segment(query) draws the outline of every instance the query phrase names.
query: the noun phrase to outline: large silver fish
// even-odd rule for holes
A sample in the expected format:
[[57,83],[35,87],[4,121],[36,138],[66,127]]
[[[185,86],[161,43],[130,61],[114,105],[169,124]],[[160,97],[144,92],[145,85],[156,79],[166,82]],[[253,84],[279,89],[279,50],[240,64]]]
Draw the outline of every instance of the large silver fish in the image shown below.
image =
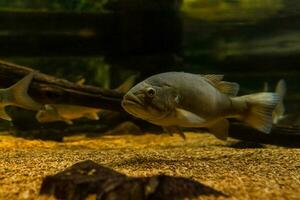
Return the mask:
[[176,132],[184,136],[178,127],[205,127],[218,138],[224,140],[228,137],[228,133],[229,123],[227,118],[235,118],[244,122],[252,127],[257,129],[265,133],[270,133],[272,126],[272,112],[280,99],[276,93],[270,93],[266,92],[236,97],[239,87],[237,83],[222,81],[224,75],[202,75],[180,72],[165,72],[167,73],[158,74],[150,77],[136,85],[124,96],[122,103],[123,108],[132,115],[163,127],[169,132]]

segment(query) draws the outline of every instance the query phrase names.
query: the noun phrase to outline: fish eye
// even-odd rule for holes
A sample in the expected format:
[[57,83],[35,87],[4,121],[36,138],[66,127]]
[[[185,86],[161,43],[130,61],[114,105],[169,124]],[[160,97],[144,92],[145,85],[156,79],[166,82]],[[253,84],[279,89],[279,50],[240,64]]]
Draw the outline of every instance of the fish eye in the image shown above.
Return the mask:
[[153,98],[156,92],[155,89],[150,87],[151,88],[148,88],[146,92],[147,92],[147,96],[152,98],[152,96]]

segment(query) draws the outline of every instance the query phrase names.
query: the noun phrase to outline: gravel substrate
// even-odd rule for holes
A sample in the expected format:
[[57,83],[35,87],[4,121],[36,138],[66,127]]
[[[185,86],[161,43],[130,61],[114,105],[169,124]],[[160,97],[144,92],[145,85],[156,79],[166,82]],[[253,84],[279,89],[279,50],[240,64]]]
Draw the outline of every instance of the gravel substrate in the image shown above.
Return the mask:
[[54,174],[61,171],[77,162],[89,159],[130,176],[147,176],[161,174],[191,178],[222,192],[230,197],[215,197],[211,196],[201,197],[201,199],[289,199],[300,199],[300,149],[285,148],[268,145],[247,144],[232,140],[226,142],[220,141],[208,134],[187,133],[187,141],[178,136],[154,135],[133,136],[129,135],[119,136],[108,136],[96,138],[85,138],[80,136],[67,138],[64,143],[23,139],[5,135],[0,135],[0,199],[38,199],[38,194],[43,177]]

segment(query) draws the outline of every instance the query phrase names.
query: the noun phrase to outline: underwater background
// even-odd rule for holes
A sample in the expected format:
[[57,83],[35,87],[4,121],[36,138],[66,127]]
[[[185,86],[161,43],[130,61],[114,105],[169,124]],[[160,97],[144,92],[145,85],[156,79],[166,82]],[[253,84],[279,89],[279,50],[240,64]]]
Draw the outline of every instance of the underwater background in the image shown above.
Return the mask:
[[205,74],[210,73],[225,74],[225,80],[238,82],[241,86],[240,94],[262,91],[264,84],[268,82],[270,91],[274,90],[276,83],[282,78],[286,79],[288,92],[285,99],[286,113],[299,113],[300,65],[300,3],[296,0],[157,0],[150,1],[140,0],[3,0],[0,3],[0,55],[1,59],[37,69],[42,72],[70,80],[75,82],[84,79],[86,84],[101,86],[105,88],[115,88],[129,76],[137,73],[139,81],[153,74],[168,71],[182,71]]

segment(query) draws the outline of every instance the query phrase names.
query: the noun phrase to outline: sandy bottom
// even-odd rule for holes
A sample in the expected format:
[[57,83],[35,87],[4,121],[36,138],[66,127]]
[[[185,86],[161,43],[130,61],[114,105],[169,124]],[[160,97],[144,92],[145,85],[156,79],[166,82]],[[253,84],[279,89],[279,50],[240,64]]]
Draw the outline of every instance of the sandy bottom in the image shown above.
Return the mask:
[[191,178],[229,195],[229,198],[208,196],[199,198],[203,199],[300,199],[300,149],[285,148],[268,145],[261,147],[252,148],[250,144],[246,149],[231,144],[238,142],[231,140],[226,142],[220,141],[208,134],[200,134],[188,133],[186,142],[178,136],[158,135],[129,136],[108,136],[96,138],[73,137],[67,139],[63,143],[33,140],[27,140],[4,135],[0,136],[0,199],[37,199],[43,177],[54,174],[77,162],[89,159],[114,169],[129,176],[146,176],[164,174]]

